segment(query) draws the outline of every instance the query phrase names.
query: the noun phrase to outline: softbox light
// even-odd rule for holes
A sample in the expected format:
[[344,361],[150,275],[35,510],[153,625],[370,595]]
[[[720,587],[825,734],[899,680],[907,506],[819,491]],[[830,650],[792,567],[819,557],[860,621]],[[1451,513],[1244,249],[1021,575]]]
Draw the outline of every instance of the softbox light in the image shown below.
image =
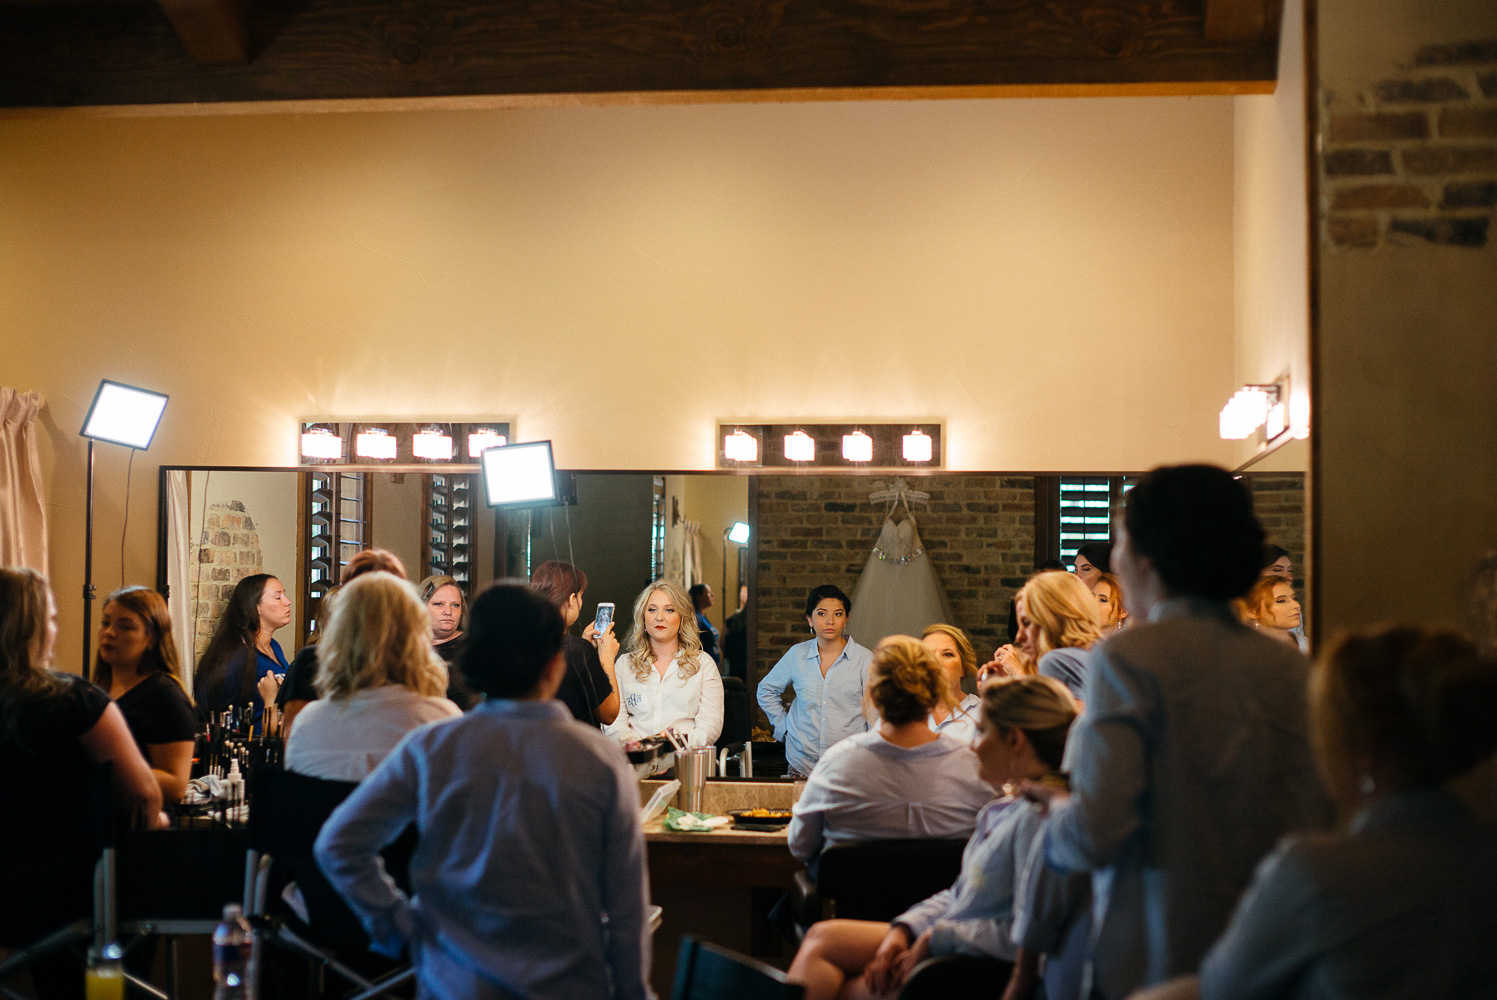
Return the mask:
[[480,456],[488,507],[554,506],[558,500],[552,445],[549,440],[505,445],[485,449]]
[[87,438],[104,441],[137,449],[145,449],[149,447],[168,401],[168,395],[123,384],[106,379],[101,382],[86,417],[80,435]]

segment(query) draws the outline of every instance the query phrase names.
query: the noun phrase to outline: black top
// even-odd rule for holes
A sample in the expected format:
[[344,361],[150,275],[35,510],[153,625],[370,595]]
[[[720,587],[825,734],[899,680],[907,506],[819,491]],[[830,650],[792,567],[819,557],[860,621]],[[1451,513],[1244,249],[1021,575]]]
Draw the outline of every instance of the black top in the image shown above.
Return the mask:
[[289,700],[310,701],[317,700],[319,696],[313,684],[317,670],[317,650],[315,645],[308,645],[301,649],[288,667],[276,700],[276,705],[284,707]]
[[147,746],[195,740],[196,718],[192,703],[180,685],[167,674],[155,670],[115,700],[143,756],[149,761]]
[[741,608],[725,619],[725,634],[722,641],[725,665],[724,676],[737,676],[746,680],[748,675],[747,650],[747,612]]
[[448,665],[449,681],[446,697],[465,712],[470,710],[480,701],[480,696],[469,685],[457,661],[465,647],[466,635],[462,634],[448,641],[434,646],[434,650]]
[[565,639],[564,647],[568,669],[554,698],[563,702],[577,720],[595,725],[601,725],[596,710],[612,693],[612,687],[594,646],[581,638],[568,634]]
[[695,617],[702,650],[712,657],[715,662],[720,662],[719,647],[719,632],[710,622],[703,611],[697,611]]
[[[107,693],[80,677],[49,670],[50,677],[62,682],[61,688],[54,694],[30,698],[23,704],[13,733],[0,740],[0,789],[4,789],[8,798],[14,782],[47,789],[46,799],[91,769],[91,761],[79,743],[79,738],[97,724],[110,702]],[[0,691],[0,713],[8,709],[6,693]]]

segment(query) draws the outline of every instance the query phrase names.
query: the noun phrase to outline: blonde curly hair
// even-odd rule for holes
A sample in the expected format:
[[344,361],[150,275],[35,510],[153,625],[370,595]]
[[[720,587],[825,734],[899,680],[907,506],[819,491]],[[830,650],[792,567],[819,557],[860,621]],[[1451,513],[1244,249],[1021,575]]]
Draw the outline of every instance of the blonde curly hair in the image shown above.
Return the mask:
[[390,573],[381,571],[363,574],[341,588],[318,648],[318,671],[313,685],[323,697],[343,701],[359,691],[397,683],[424,696],[443,696],[449,683],[446,666],[430,645],[430,617],[412,585]]
[[630,668],[638,681],[646,682],[653,668],[653,653],[644,623],[644,612],[653,594],[663,591],[671,605],[679,614],[680,623],[677,638],[679,648],[677,671],[682,684],[699,671],[702,649],[692,600],[681,586],[669,580],[662,579],[653,583],[640,593],[634,604],[634,621],[628,636],[626,647],[630,658]]
[[1092,591],[1077,577],[1066,571],[1046,571],[1033,576],[1019,592],[1017,599],[1024,602],[1026,616],[1040,628],[1036,659],[1056,648],[1089,648],[1103,637],[1099,607]]

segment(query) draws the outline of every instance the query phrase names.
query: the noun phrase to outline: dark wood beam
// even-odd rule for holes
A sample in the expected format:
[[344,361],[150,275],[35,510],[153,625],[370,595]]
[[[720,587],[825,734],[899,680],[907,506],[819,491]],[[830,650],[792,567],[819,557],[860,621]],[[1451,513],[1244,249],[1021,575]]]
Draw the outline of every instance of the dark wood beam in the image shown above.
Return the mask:
[[251,58],[250,23],[250,0],[158,0],[161,9],[190,56],[197,64],[211,65],[247,64]]
[[1270,0],[1205,0],[1205,36],[1208,42],[1229,44],[1258,42],[1263,38],[1271,20],[1269,8],[1275,4]]
[[248,36],[263,46],[248,65],[202,65],[189,55],[162,9],[150,3],[0,5],[0,105],[12,108],[284,101],[415,100],[505,95],[538,100],[639,99],[639,95],[694,95],[711,99],[787,94],[793,97],[978,95],[992,93],[1221,93],[1271,90],[1276,70],[1277,36],[1228,42],[1208,39],[1204,0],[581,0],[258,0],[249,19]]

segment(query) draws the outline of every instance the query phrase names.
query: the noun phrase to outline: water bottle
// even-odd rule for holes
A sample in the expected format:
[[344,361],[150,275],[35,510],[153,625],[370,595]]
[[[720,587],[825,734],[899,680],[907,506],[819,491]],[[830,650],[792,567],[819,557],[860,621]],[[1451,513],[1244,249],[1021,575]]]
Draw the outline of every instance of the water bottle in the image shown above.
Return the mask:
[[213,1000],[252,1000],[249,981],[253,944],[253,932],[238,903],[230,903],[224,906],[222,921],[213,935],[214,987]]

